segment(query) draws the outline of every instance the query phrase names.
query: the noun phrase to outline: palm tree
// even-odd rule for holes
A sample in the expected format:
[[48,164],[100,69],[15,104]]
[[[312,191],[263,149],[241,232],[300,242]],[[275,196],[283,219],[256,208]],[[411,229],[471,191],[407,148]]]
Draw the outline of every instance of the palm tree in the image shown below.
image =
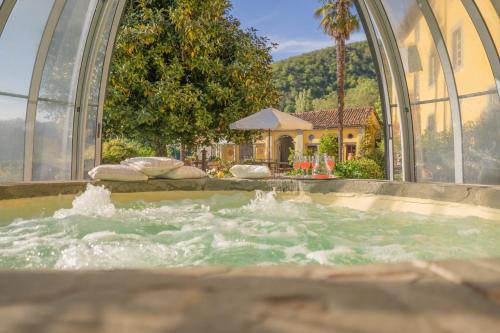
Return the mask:
[[339,151],[339,160],[343,161],[343,121],[345,90],[345,69],[346,65],[345,62],[346,42],[349,38],[351,33],[355,31],[359,26],[356,16],[351,13],[350,10],[354,0],[324,0],[323,6],[315,11],[315,17],[322,20],[320,24],[326,34],[333,38],[336,44],[337,78],[338,100],[338,107],[339,129],[338,137]]

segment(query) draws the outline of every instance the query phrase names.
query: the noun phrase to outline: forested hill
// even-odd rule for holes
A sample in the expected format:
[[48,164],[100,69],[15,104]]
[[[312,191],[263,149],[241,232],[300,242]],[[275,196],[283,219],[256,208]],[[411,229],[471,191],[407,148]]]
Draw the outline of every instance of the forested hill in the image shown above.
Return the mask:
[[[289,112],[309,111],[316,108],[336,107],[329,102],[336,100],[336,52],[334,46],[276,62],[273,66],[274,74],[277,86],[283,94],[280,109]],[[347,46],[346,59],[347,76],[346,85],[347,93],[352,95],[346,99],[348,105],[355,94],[359,95],[359,89],[367,89],[371,91],[375,88],[375,95],[377,95],[376,73],[369,46],[367,41],[351,43]]]

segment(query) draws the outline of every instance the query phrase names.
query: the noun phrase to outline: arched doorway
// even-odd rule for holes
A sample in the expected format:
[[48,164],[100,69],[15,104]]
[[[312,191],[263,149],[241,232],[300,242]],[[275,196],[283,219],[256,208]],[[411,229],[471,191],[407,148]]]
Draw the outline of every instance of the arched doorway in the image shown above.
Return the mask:
[[284,135],[278,139],[278,161],[282,163],[288,163],[288,159],[290,152],[291,149],[294,149],[294,142],[292,137],[287,135]]

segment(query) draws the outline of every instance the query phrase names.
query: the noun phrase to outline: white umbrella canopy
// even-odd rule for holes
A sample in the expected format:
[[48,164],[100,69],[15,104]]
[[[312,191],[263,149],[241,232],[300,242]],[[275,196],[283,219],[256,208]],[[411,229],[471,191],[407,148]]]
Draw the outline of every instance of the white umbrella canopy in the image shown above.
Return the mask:
[[270,151],[271,141],[271,130],[309,130],[313,129],[313,124],[292,115],[280,111],[273,108],[267,108],[240,120],[230,124],[230,129],[239,130],[268,130],[268,160],[269,168],[271,165],[271,155]]
[[267,108],[240,120],[230,124],[230,129],[241,130],[308,130],[313,129],[313,124],[294,116],[272,108]]

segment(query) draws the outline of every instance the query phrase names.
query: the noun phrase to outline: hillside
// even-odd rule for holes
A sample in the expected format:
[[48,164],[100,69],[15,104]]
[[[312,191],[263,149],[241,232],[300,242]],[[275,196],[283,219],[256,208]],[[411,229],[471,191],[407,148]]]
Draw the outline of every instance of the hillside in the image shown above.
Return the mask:
[[[273,65],[273,69],[277,87],[281,90],[283,95],[280,108],[286,112],[309,111],[314,108],[335,107],[336,91],[336,56],[335,47],[331,47],[279,61]],[[372,104],[378,97],[375,68],[372,59],[368,43],[364,42],[349,43],[346,54],[347,76],[346,83],[347,95],[347,104],[358,103]],[[364,92],[360,94],[360,90],[367,90],[368,103]],[[359,102],[358,97],[364,97]]]

